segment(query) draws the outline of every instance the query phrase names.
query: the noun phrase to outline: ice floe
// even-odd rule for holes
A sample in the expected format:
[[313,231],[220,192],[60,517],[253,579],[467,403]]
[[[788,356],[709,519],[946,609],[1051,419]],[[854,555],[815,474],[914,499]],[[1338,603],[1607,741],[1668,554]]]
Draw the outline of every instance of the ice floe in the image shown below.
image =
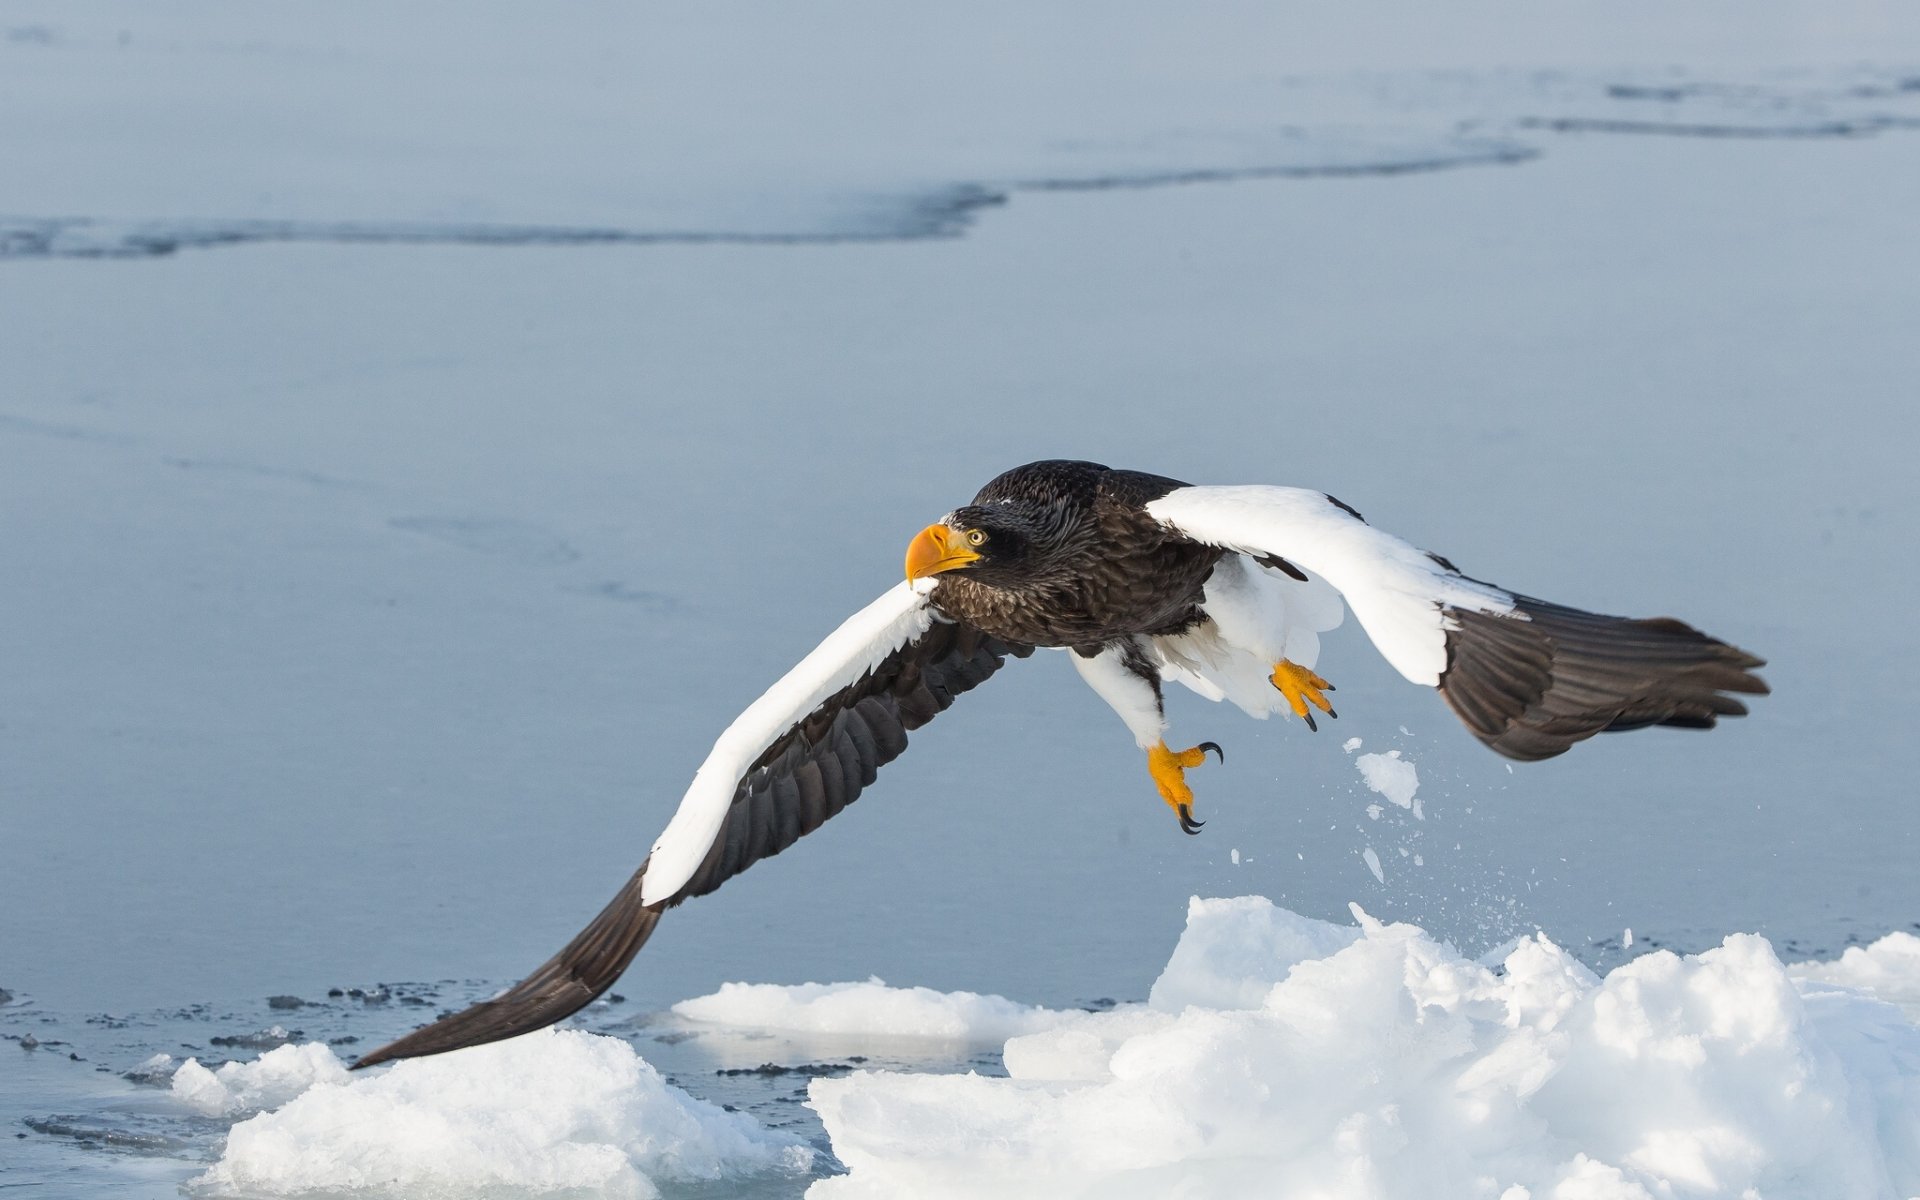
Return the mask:
[[1826,983],[1860,990],[1881,1000],[1901,1006],[1910,1018],[1920,1022],[1920,938],[1909,932],[1895,932],[1878,939],[1868,947],[1849,947],[1837,961],[1796,963],[1787,969],[1796,980],[1812,983]]
[[674,1004],[675,1015],[712,1024],[809,1033],[852,1034],[995,1042],[1059,1025],[1071,1015],[1018,1003],[997,995],[983,995],[965,991],[945,993],[922,987],[892,988],[876,977],[863,982],[813,983],[792,986],[728,983],[715,993]]
[[249,1064],[230,1064],[202,1080],[183,1065],[174,1094],[201,1111],[229,1111],[309,1071],[312,1085],[274,1111],[235,1124],[219,1161],[189,1186],[198,1195],[280,1196],[339,1190],[366,1197],[550,1193],[574,1190],[627,1199],[659,1195],[659,1182],[718,1181],[765,1174],[806,1175],[814,1152],[797,1139],[690,1096],[669,1084],[623,1040],[576,1031],[545,1031],[452,1055],[402,1062],[378,1074],[351,1078],[323,1045],[288,1046]]
[[617,1038],[554,1030],[354,1078],[323,1044],[293,1044],[211,1071],[190,1059],[173,1073],[173,1097],[201,1115],[232,1116],[281,1105],[234,1125],[222,1159],[189,1187],[195,1194],[538,1195],[572,1191],[635,1198],[680,1184],[806,1184],[814,1200],[885,1196],[1214,1197],[1289,1195],[1366,1198],[1485,1197],[1489,1200],[1634,1200],[1702,1196],[1881,1200],[1920,1193],[1920,938],[1898,932],[1829,962],[1782,965],[1765,939],[1742,933],[1697,956],[1651,951],[1600,977],[1541,934],[1472,961],[1413,925],[1378,922],[1356,906],[1353,926],[1306,918],[1260,897],[1191,900],[1185,930],[1145,1001],[1096,1012],[1044,1009],[989,995],[860,983],[730,986],[675,1006],[679,1019],[735,1028],[1003,1044],[1007,1077],[872,1070],[812,1081],[808,1096],[848,1174],[816,1179],[815,1153],[796,1138],[684,1094]]
[[1302,919],[1257,895],[1226,899],[1194,900],[1189,906],[1186,931],[1149,993],[1148,1007],[1165,1012],[1178,1012],[1186,1008],[1249,1009],[1258,1008],[1265,996],[1298,963],[1335,954],[1361,936],[1356,928]]
[[[347,1069],[325,1044],[315,1043],[281,1045],[250,1062],[228,1062],[211,1071],[191,1057],[172,1072],[171,1087],[173,1098],[206,1116],[232,1116],[279,1107],[320,1083],[341,1084],[348,1079]],[[143,1067],[155,1068],[161,1065],[149,1060]]]
[[849,1174],[815,1184],[810,1196],[1196,1196],[1487,1197],[1491,1200],[1649,1200],[1653,1196],[1892,1197],[1920,1191],[1920,1030],[1896,1008],[1841,983],[1863,979],[1888,995],[1920,983],[1920,965],[1898,937],[1819,968],[1786,969],[1763,938],[1739,934],[1697,957],[1651,952],[1599,978],[1542,935],[1518,943],[1496,967],[1474,963],[1412,925],[1380,923],[1356,909],[1358,929],[1298,917],[1259,899],[1193,900],[1187,930],[1146,1006],[1078,1016],[1070,1025],[1013,1040],[1005,1058],[1011,1078],[862,1072],[812,1083],[810,1095]]

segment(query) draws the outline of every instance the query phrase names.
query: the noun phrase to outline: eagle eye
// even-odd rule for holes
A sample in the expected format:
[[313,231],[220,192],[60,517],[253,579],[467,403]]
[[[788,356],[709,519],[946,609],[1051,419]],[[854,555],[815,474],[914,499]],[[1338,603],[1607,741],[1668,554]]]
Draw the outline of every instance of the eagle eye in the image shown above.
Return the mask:
[[974,547],[978,547],[984,544],[987,540],[987,535],[984,531],[977,529],[972,529],[967,532],[966,539],[969,545]]

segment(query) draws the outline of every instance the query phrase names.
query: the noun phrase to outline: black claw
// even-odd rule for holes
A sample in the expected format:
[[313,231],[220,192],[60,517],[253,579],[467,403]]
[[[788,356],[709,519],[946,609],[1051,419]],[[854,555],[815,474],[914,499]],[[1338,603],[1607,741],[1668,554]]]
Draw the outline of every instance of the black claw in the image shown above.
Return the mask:
[[1199,744],[1197,748],[1203,751],[1212,751],[1216,756],[1220,763],[1224,764],[1224,753],[1221,747],[1216,743],[1210,741]]
[[1305,722],[1311,731],[1317,732],[1317,724],[1314,717],[1310,711],[1302,714]]
[[1326,711],[1330,719],[1338,719],[1338,713],[1329,707]]
[[1324,684],[1321,690],[1325,692],[1330,692],[1337,691],[1337,689],[1333,684]]
[[1192,819],[1190,805],[1179,805],[1176,810],[1181,830],[1188,835],[1197,835],[1206,822]]

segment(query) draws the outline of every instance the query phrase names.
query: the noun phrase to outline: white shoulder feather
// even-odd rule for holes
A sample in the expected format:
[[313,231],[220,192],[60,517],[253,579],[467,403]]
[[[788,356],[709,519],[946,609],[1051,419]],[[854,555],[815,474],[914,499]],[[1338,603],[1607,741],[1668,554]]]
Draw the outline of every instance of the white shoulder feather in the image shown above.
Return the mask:
[[1323,493],[1303,488],[1248,485],[1180,487],[1145,507],[1154,519],[1192,539],[1258,557],[1279,556],[1321,577],[1341,593],[1376,647],[1403,676],[1417,683],[1436,687],[1446,666],[1447,608],[1502,614],[1514,611],[1513,597],[1499,588],[1464,577],[1422,549],[1373,527]]

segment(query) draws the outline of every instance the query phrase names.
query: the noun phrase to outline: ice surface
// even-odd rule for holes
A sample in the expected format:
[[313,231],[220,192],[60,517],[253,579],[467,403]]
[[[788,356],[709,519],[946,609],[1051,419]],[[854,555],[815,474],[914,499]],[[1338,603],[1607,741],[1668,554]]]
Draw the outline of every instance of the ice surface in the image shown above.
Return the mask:
[[[331,1189],[367,1196],[542,1194],[578,1189],[615,1197],[657,1196],[656,1181],[715,1181],[769,1173],[805,1175],[814,1153],[792,1136],[766,1130],[744,1115],[727,1112],[668,1084],[622,1040],[575,1031],[546,1031],[448,1056],[401,1062],[375,1075],[350,1077],[323,1045],[288,1046],[213,1077],[240,1104],[250,1103],[306,1077],[307,1087],[277,1109],[234,1125],[220,1160],[188,1189],[202,1195],[288,1196]],[[176,1076],[175,1095],[201,1111],[232,1111],[204,1080],[181,1087]]]
[[[1617,612],[1670,611],[1771,656],[1859,681],[1816,722],[1601,740],[1512,778],[1426,694],[1382,681],[1361,635],[1328,642],[1347,723],[1381,749],[1398,723],[1421,723],[1425,799],[1440,781],[1488,789],[1427,858],[1450,896],[1539,868],[1519,913],[1580,947],[1619,930],[1609,899],[1636,895],[1635,927],[1662,940],[1759,926],[1819,949],[1915,910],[1916,830],[1893,809],[1884,722],[1909,634],[1878,598],[1912,590],[1912,475],[1893,451],[1913,444],[1913,135],[1786,141],[1531,133],[1552,149],[1514,169],[1023,196],[962,239],[881,246],[262,246],[153,261],[13,261],[0,300],[0,480],[26,570],[0,573],[11,814],[35,835],[0,844],[0,893],[14,912],[6,980],[76,1010],[303,990],[350,978],[517,977],[631,872],[717,731],[818,638],[897,575],[898,542],[1014,460],[1064,452],[1211,481],[1271,480],[1332,487],[1378,522],[1504,584]],[[730,154],[769,206],[797,205],[810,182],[785,168],[900,147],[967,168],[1020,142],[1042,159],[1233,143],[1248,112],[1323,132],[1379,94],[1407,125],[1452,129],[1459,98],[1506,69],[1509,98],[1571,88],[1593,112],[1768,104],[1723,82],[1766,75],[1773,90],[1860,86],[1920,8],[1743,6],[1725,23],[1667,6],[1587,5],[1578,18],[1475,5],[1486,24],[1401,3],[1385,22],[1343,11],[1087,9],[994,22],[848,5],[832,21],[771,5],[633,30],[593,4],[564,19],[492,4],[452,9],[12,1],[0,50],[8,211],[139,221],[172,188],[182,211],[238,220],[255,204],[325,215],[351,189],[443,221],[567,197],[632,212]],[[1171,928],[1185,895],[1230,886],[1124,796],[1138,769],[1105,746],[1111,721],[1057,659],[1012,666],[889,767],[872,804],[674,920],[645,977],[655,1007],[738,978],[909,979],[1070,1005],[1063,963],[1096,964],[1100,994],[1141,995],[1131,938]],[[1363,840],[1338,810],[1351,772],[1331,741],[1207,717],[1239,750],[1208,786],[1256,886],[1334,916]],[[1017,433],[907,468],[901,457],[922,407]],[[587,155],[554,141],[624,134],[681,138],[675,155]],[[1480,925],[1395,881],[1396,912],[1465,939]],[[223,888],[177,888],[159,867],[210,852],[232,863]],[[1193,414],[1182,435],[1088,414],[1159,410],[1175,398]],[[807,108],[841,86],[895,97],[826,122]],[[583,178],[632,168],[634,192],[584,194]],[[1884,89],[1830,99],[1838,108],[1920,103]],[[1749,469],[1772,481],[1722,504],[1725,476]],[[1821,822],[1785,800],[1840,788]],[[539,902],[501,908],[500,889],[539,882]],[[312,173],[303,187],[256,187],[255,173]],[[816,898],[821,920],[787,920],[794,895]],[[1056,52],[1089,36],[1125,56]],[[487,177],[439,172],[427,146]]]
[[1058,1025],[1073,1015],[1013,1002],[1001,996],[961,992],[944,993],[922,987],[892,988],[876,977],[863,982],[813,983],[798,985],[726,983],[717,992],[674,1004],[673,1013],[689,1019],[716,1024],[812,1033],[844,1033],[976,1041],[997,1041]]
[[1072,1027],[1021,1038],[1007,1048],[1008,1079],[866,1072],[813,1082],[810,1095],[849,1174],[813,1185],[809,1197],[1333,1195],[1351,1197],[1629,1198],[1763,1195],[1773,1200],[1880,1200],[1920,1189],[1920,1030],[1891,1005],[1813,975],[1868,977],[1884,990],[1920,985],[1920,962],[1895,938],[1825,969],[1789,973],[1763,938],[1740,934],[1697,956],[1654,951],[1599,978],[1542,935],[1519,941],[1496,967],[1473,963],[1413,925],[1380,923],[1355,907],[1359,930],[1294,916],[1258,898],[1192,901],[1188,926],[1147,1008],[1081,1016]]
[[1900,67],[1782,71],[1818,47],[1780,40],[1729,68],[1714,40],[1686,71],[1647,61],[1618,18],[1584,29],[1577,52],[1556,25],[1495,4],[1468,6],[1499,25],[1504,62],[1529,45],[1532,69],[1508,68],[1458,21],[1432,21],[1405,7],[1394,18],[1418,53],[1355,53],[1344,23],[1302,19],[1280,7],[1215,4],[1196,17],[1142,9],[1098,16],[1100,53],[1085,53],[1089,17],[1037,16],[1015,8],[919,34],[888,5],[842,1],[818,11],[755,5],[749,37],[732,8],[635,10],[602,2],[536,15],[505,4],[379,6],[360,0],[316,10],[265,10],[205,2],[165,15],[124,0],[84,8],[16,3],[0,53],[14,119],[0,130],[0,157],[13,167],[0,207],[0,255],[135,255],[263,240],[491,244],[586,244],[949,236],[1013,191],[1410,171],[1530,160],[1558,135],[1593,132],[1732,137],[1859,137],[1913,123],[1917,107]]
[[[1909,131],[1920,6],[1743,0],[1337,5],[680,6],[340,5],[9,1],[0,27],[7,280],[0,294],[0,488],[13,569],[0,571],[0,730],[9,836],[0,840],[1,982],[74,1016],[0,1009],[25,1052],[0,1070],[0,1124],[114,1104],[123,1068],[241,1026],[110,1032],[89,1017],[391,979],[517,979],[628,876],[717,731],[834,624],[897,577],[899,543],[1011,461],[1060,452],[1210,481],[1330,487],[1378,523],[1507,586],[1611,612],[1672,613],[1769,656],[1777,703],[1710,735],[1635,733],[1515,772],[1458,729],[1438,698],[1384,677],[1357,629],[1327,643],[1343,724],[1377,749],[1414,724],[1431,841],[1396,845],[1359,815],[1336,735],[1186,708],[1175,720],[1234,752],[1205,776],[1212,842],[1173,834],[1105,712],[1059,660],[1016,664],[929,729],[861,805],[795,851],[683,909],[620,988],[649,1012],[734,979],[907,979],[1048,1003],[1146,995],[1191,891],[1263,890],[1325,918],[1355,889],[1471,951],[1538,923],[1589,963],[1614,963],[1623,921],[1647,944],[1702,949],[1743,928],[1823,958],[1920,914],[1920,836],[1905,784],[1914,629],[1895,597],[1920,588],[1913,320],[1920,163]],[[10,1138],[0,1173],[120,1197],[126,1155]],[[1121,1026],[1073,1023],[1008,1044],[1033,1073],[1103,1080]],[[1460,148],[1470,136],[1535,154],[1513,166],[1368,176],[1398,151]],[[1070,191],[1085,184],[1240,178],[1346,165],[1356,173],[1206,187]],[[1355,868],[1364,841],[1428,858],[1378,891]],[[729,246],[696,242],[789,234],[922,237],[888,245]],[[196,1173],[217,1122],[171,1102],[190,1147],[164,1165]],[[363,1045],[425,1014],[368,1007]],[[89,259],[251,240],[236,251]]]

